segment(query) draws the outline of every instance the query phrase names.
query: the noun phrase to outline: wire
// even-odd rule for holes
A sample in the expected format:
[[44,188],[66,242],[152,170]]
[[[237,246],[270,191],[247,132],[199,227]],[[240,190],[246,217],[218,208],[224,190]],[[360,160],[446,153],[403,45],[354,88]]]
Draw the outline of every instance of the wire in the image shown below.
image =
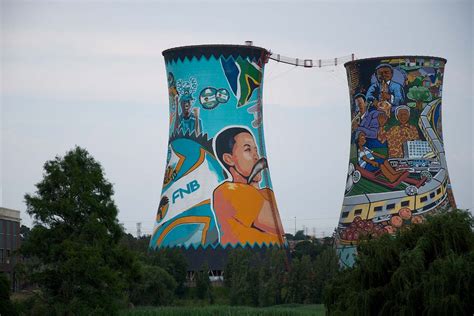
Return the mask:
[[266,82],[270,82],[290,72],[297,68],[297,66],[296,66],[294,67],[293,67],[274,76],[269,78],[269,79],[266,80]]
[[304,59],[287,57],[280,54],[273,53],[270,51],[269,59],[279,62],[301,67],[310,68],[320,68],[325,67],[342,65],[346,62],[355,60],[355,54],[348,55],[346,56],[338,57],[331,59]]

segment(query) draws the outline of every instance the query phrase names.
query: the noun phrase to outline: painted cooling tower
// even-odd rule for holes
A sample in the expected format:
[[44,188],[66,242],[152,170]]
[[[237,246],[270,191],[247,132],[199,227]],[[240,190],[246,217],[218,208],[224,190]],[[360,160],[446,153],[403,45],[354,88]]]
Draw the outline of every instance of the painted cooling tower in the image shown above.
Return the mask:
[[455,207],[448,174],[443,143],[441,115],[442,85],[446,60],[438,57],[402,56],[400,57],[386,57],[357,60],[345,64],[349,84],[351,108],[351,143],[349,164],[345,195],[337,231],[337,245],[341,263],[352,267],[357,243],[360,238],[369,234],[376,236],[386,233],[392,234],[405,226],[423,222],[426,215]]
[[167,162],[161,197],[156,215],[155,227],[150,243],[150,248],[179,247],[192,251],[215,249],[222,250],[231,247],[250,247],[254,248],[283,245],[283,231],[272,188],[266,156],[262,120],[262,90],[264,67],[268,53],[265,49],[252,46],[222,45],[204,45],[174,48],[164,51],[168,83],[170,120]]

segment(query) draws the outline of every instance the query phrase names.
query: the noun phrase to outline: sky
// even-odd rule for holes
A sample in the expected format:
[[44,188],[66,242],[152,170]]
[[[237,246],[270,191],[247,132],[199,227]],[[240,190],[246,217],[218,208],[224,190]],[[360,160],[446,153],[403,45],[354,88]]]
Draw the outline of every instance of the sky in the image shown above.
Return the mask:
[[[473,209],[473,72],[473,5],[471,1],[393,1],[261,2],[256,4],[249,1],[191,2],[115,1],[0,1],[1,19],[0,107],[1,123],[0,162],[0,206],[20,210],[23,224],[31,226],[32,220],[25,212],[24,194],[35,192],[35,186],[43,177],[43,164],[77,145],[85,148],[102,164],[107,178],[114,186],[120,221],[128,232],[135,233],[137,223],[142,222],[142,233],[151,233],[162,186],[168,139],[168,100],[165,66],[161,51],[171,47],[202,44],[243,44],[247,39],[276,53],[295,58],[329,59],[354,53],[357,58],[399,55],[431,55],[447,58],[443,92],[443,130],[449,171],[458,208]],[[266,148],[274,190],[285,231],[290,232],[306,228],[308,234],[329,235],[337,225],[344,194],[350,141],[350,104],[344,66],[305,69],[270,61],[266,66],[263,95]]]

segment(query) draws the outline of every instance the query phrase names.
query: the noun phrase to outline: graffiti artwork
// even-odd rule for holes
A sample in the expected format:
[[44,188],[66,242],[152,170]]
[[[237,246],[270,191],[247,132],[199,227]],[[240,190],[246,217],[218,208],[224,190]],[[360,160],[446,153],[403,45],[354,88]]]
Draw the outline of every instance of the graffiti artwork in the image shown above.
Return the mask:
[[266,61],[267,51],[253,46],[236,46],[216,45],[212,46],[194,46],[171,49],[164,52],[167,71],[170,114],[169,142],[163,187],[156,215],[155,228],[150,243],[150,248],[165,247],[222,247],[275,245],[282,246],[284,234],[272,189],[264,143],[261,106],[264,65]]
[[337,247],[342,265],[352,266],[358,240],[367,235],[378,236],[385,233],[393,233],[405,226],[422,222],[427,215],[455,206],[448,174],[441,129],[441,110],[442,82],[446,60],[433,57],[388,57],[366,59],[346,63],[349,85],[351,105],[351,148],[345,195],[337,232]]

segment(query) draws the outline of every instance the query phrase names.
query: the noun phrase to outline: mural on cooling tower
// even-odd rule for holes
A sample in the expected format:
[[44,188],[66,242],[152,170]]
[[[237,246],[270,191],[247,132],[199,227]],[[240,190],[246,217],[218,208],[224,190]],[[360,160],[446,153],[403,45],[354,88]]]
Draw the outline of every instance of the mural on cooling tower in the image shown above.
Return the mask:
[[283,232],[273,192],[266,157],[262,121],[262,83],[266,51],[260,48],[244,46],[218,46],[179,47],[164,52],[167,73],[170,111],[168,152],[163,187],[156,215],[155,229],[150,242],[150,247],[228,246],[244,245],[257,246],[276,244],[281,246]]
[[434,213],[444,208],[455,207],[449,180],[443,144],[441,117],[441,107],[442,87],[445,64],[445,59],[426,57],[401,57],[399,58],[378,58],[354,61],[346,64],[349,83],[351,106],[351,148],[345,195],[338,228],[338,243],[341,260],[344,264],[353,265],[354,246],[360,237],[370,234],[377,236],[386,233],[393,233],[404,226],[423,222],[426,215]]

